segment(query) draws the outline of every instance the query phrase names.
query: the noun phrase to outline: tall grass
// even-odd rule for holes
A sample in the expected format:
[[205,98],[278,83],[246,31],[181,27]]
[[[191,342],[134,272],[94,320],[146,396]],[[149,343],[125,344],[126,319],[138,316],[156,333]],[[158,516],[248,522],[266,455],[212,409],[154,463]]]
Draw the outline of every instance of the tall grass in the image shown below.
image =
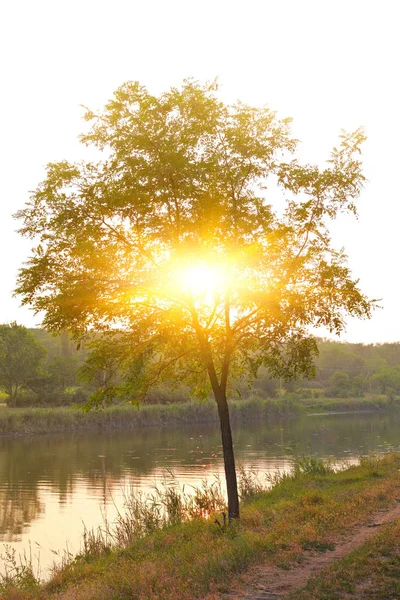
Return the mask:
[[398,402],[385,395],[373,395],[375,396],[358,398],[354,397],[344,398],[306,398],[301,401],[304,408],[309,412],[385,412],[393,410],[400,406]]
[[[215,401],[199,402],[192,401],[185,404],[155,405],[143,405],[138,408],[131,405],[118,405],[99,410],[84,412],[79,407],[47,408],[23,408],[17,409],[5,408],[0,411],[0,436],[30,434],[40,434],[54,432],[70,432],[94,430],[126,429],[150,426],[182,425],[192,423],[218,422],[218,416]],[[249,420],[300,413],[302,409],[292,401],[265,400],[258,398],[249,398],[248,400],[236,401],[231,402],[231,414],[232,422],[245,422]]]
[[[156,426],[183,425],[193,423],[203,423],[218,422],[216,404],[212,399],[205,402],[194,401],[167,405],[143,404],[139,408],[128,404],[112,406],[104,409],[85,412],[78,407],[20,408],[1,408],[0,413],[0,436],[34,434],[122,429],[131,429],[139,427]],[[311,412],[327,412],[360,411],[381,412],[395,409],[399,406],[384,397],[361,399],[310,399],[302,400],[289,397],[274,399],[252,396],[247,399],[230,401],[230,411],[232,423],[245,423],[252,420],[290,416],[294,416]]]
[[34,559],[31,544],[28,551],[24,551],[23,555],[17,555],[16,549],[6,544],[0,558],[3,564],[3,571],[0,575],[0,598],[4,598],[13,597],[17,592],[17,598],[22,600],[26,593],[29,597],[40,589],[40,568],[39,559]]
[[125,495],[123,509],[117,511],[117,518],[111,523],[105,519],[103,526],[90,530],[85,529],[83,536],[83,543],[82,550],[79,556],[88,561],[101,555],[127,547],[138,540],[155,532],[196,519],[209,519],[219,513],[223,515],[226,511],[226,502],[219,477],[215,476],[214,480],[210,482],[204,480],[200,487],[194,487],[186,488],[180,484],[170,472],[161,484],[154,486],[154,491],[150,494],[146,494],[131,488]]

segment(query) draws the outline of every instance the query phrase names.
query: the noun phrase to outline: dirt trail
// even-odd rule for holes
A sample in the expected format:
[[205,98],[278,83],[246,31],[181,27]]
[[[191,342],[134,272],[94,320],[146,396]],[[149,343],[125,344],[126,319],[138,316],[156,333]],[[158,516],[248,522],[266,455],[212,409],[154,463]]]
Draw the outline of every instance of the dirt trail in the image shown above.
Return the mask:
[[299,565],[294,565],[290,570],[268,565],[259,565],[248,570],[228,593],[224,593],[220,595],[212,595],[212,600],[283,600],[291,593],[305,586],[310,577],[326,566],[347,555],[361,545],[378,532],[378,527],[392,522],[400,518],[400,503],[393,508],[375,513],[368,522],[354,527],[347,536],[336,541],[334,550],[324,552],[323,554],[312,552],[305,554],[305,560]]

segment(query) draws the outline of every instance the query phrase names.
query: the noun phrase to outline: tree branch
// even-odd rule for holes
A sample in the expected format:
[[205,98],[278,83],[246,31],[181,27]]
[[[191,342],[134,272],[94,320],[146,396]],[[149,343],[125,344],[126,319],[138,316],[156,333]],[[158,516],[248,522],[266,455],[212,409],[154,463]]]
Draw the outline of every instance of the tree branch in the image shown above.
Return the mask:
[[221,371],[220,386],[225,395],[226,392],[229,370],[231,355],[233,350],[232,345],[232,333],[230,321],[230,305],[228,293],[226,296],[224,310],[225,308],[225,325],[226,333],[225,348],[223,362]]
[[208,373],[213,391],[216,398],[219,396],[221,390],[212,356],[209,342],[199,321],[198,316],[194,305],[192,301],[191,306],[191,311],[193,326],[199,341],[200,348],[203,360]]

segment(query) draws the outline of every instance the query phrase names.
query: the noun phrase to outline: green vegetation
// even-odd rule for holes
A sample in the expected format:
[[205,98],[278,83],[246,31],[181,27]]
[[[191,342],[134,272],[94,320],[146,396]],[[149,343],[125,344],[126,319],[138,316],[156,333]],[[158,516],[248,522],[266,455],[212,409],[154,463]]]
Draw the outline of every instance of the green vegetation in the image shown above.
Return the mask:
[[356,344],[346,344],[326,341],[319,345],[319,356],[316,363],[317,369],[317,375],[312,385],[323,388],[328,397],[359,396],[371,393],[385,394],[389,396],[393,396],[400,393],[400,343],[370,345]]
[[[283,397],[300,400],[311,407],[315,399],[315,409],[319,411],[332,410],[342,410],[343,398],[355,410],[363,410],[367,402],[375,403],[378,396],[394,399],[400,395],[400,343],[390,343],[371,345],[353,344],[323,340],[318,340],[319,355],[316,359],[316,375],[312,381],[300,379],[288,383],[272,377],[264,367],[260,367],[256,379],[250,381],[244,377],[232,384],[231,397],[239,400],[255,396],[274,399]],[[54,336],[42,329],[28,330],[47,351],[40,376],[30,381],[30,385],[20,392],[18,406],[63,406],[86,403],[96,388],[96,380],[89,385],[81,380],[79,374],[89,350],[83,343],[77,350],[77,346],[66,333]],[[145,404],[173,404],[190,402],[190,388],[184,385],[176,387],[167,382],[148,392]],[[9,397],[4,391],[0,391],[0,402],[6,402]],[[337,398],[337,409],[334,405],[332,398]]]
[[[214,402],[209,400],[205,402],[196,401],[174,404],[132,406],[124,404],[107,407],[101,410],[85,412],[79,407],[49,407],[6,409],[0,410],[0,436],[19,435],[29,435],[97,430],[126,429],[140,427],[182,425],[213,422],[218,420],[217,410]],[[266,423],[268,419],[287,417],[310,413],[337,412],[386,412],[400,409],[400,403],[383,396],[368,398],[327,399],[321,400],[292,398],[288,396],[278,399],[252,397],[231,402],[231,418],[233,422],[243,423],[253,420],[259,420]]]
[[[78,372],[88,354],[84,346],[78,350],[67,335],[52,336],[42,329],[32,329],[28,332],[48,353],[39,374],[32,378],[20,392],[17,409],[0,412],[0,435],[39,434],[53,432],[67,432],[102,429],[127,428],[208,422],[218,419],[214,403],[209,400],[201,403],[190,398],[189,389],[184,386],[173,388],[167,384],[150,391],[145,403],[139,407],[117,405],[92,413],[85,413],[72,406],[86,403],[96,387],[79,382]],[[364,345],[321,341],[318,346],[320,355],[317,361],[317,376],[311,383],[301,380],[280,386],[279,380],[270,378],[265,368],[260,368],[257,379],[252,383],[243,378],[233,386],[231,408],[233,421],[243,422],[250,420],[309,413],[358,411],[385,412],[397,409],[400,389],[394,385],[395,379],[391,379],[393,385],[385,388],[386,394],[380,394],[383,374],[390,376],[400,368],[400,344]],[[340,367],[347,376],[348,388],[341,388],[342,397],[338,397],[331,385],[331,373]],[[4,392],[0,392],[0,403],[5,404],[11,398]],[[363,386],[357,387],[356,382],[363,381]],[[354,395],[359,388],[360,396]],[[380,369],[374,373],[373,368]]]
[[400,528],[400,521],[383,526],[378,534],[349,555],[324,569],[316,576],[312,577],[304,589],[298,590],[290,596],[290,600],[340,600],[344,598],[348,600],[397,600],[400,596],[400,548],[399,544]]
[[239,387],[240,392],[244,395],[254,392],[258,395],[272,397],[287,392],[303,398],[309,397],[320,398],[322,403],[328,398],[357,398],[383,394],[389,397],[400,395],[400,343],[388,343],[371,345],[345,343],[326,340],[318,340],[318,356],[315,361],[316,373],[312,381],[301,379],[288,383],[271,378],[268,372],[264,368],[259,368],[258,377],[254,382],[250,391],[242,380]]
[[68,335],[63,333],[58,339],[51,336],[41,329],[30,329],[14,323],[8,325],[0,325],[0,385],[3,389],[0,396],[8,405],[13,407],[57,405],[67,405],[87,400],[88,395],[82,392],[78,387],[68,392],[68,387],[77,385],[77,375],[78,366],[82,361],[82,353],[74,352],[70,346]]
[[[388,410],[400,394],[399,374],[400,370],[400,344],[392,343],[374,345],[352,344],[322,340],[318,342],[319,355],[316,361],[316,377],[311,381],[300,379],[289,383],[272,377],[264,367],[259,368],[256,380],[250,381],[244,377],[232,384],[231,397],[239,401],[257,397],[267,399],[283,399],[295,401],[297,410],[304,408],[310,412],[376,410]],[[80,380],[79,373],[89,352],[83,343],[78,350],[76,345],[66,333],[54,336],[42,329],[30,329],[29,332],[47,352],[39,374],[32,378],[19,393],[17,407],[37,407],[68,406],[86,403],[96,388],[96,380],[89,385]],[[189,388],[183,384],[176,388],[167,382],[148,392],[145,404],[155,404],[172,405],[192,402]],[[0,389],[0,404],[10,403],[10,396]],[[279,412],[288,412],[284,406]]]
[[8,325],[0,325],[0,384],[4,389],[8,396],[10,405],[14,407],[16,406],[22,389],[26,388],[32,380],[40,376],[40,369],[46,353],[44,347],[40,345],[34,337],[26,328],[15,323]]
[[[61,600],[129,600],[143,598],[185,600],[202,597],[208,592],[226,590],[235,574],[260,561],[283,566],[299,561],[307,550],[314,548],[321,552],[332,547],[335,538],[360,522],[365,522],[373,512],[390,507],[398,497],[400,456],[387,455],[381,459],[364,459],[359,465],[334,473],[331,467],[313,459],[305,458],[300,461],[292,474],[281,474],[272,481],[273,486],[268,492],[249,474],[242,478],[240,487],[242,495],[241,521],[228,524],[221,513],[221,498],[218,486],[205,486],[192,498],[180,496],[172,484],[159,491],[150,505],[135,495],[127,500],[126,515],[121,515],[115,527],[101,532],[86,532],[81,553],[76,558],[66,557],[63,565],[56,567],[50,580],[43,584],[36,580],[28,562],[24,567],[11,563],[14,568],[2,581],[0,590],[6,600],[56,599]],[[321,595],[314,598],[339,598],[339,595]],[[396,529],[387,544],[394,543]]]
[[292,398],[295,404],[301,407],[303,412],[311,413],[342,412],[361,412],[365,411],[374,412],[385,412],[395,410],[400,407],[400,402],[398,398],[389,397],[381,395],[357,398],[358,397],[332,398],[312,398],[296,399],[295,394]]
[[[137,407],[123,404],[96,411],[84,412],[78,409],[69,407],[49,408],[3,409],[0,413],[0,435],[42,434],[49,433],[92,430],[100,429],[104,430],[121,428],[125,429],[146,426],[166,426],[170,425],[209,422],[218,420],[216,405],[212,401],[202,402],[194,401],[186,404],[154,405]],[[267,400],[256,398],[232,403],[232,419],[241,422],[252,419],[259,419],[277,416],[284,416],[300,414],[302,410],[301,406],[295,402],[290,400],[279,401],[270,399]]]

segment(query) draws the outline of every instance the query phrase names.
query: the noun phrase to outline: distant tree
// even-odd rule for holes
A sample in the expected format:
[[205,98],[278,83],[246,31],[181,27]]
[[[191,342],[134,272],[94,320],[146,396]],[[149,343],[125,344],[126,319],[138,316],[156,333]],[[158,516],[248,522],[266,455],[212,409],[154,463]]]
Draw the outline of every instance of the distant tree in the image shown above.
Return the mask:
[[17,405],[18,396],[23,388],[28,387],[29,381],[39,373],[46,354],[45,348],[38,343],[30,332],[24,327],[13,322],[9,324],[0,325],[0,385],[10,397],[9,404],[14,407]]
[[351,385],[351,381],[349,375],[346,373],[337,371],[330,377],[329,382],[330,386],[329,391],[330,395],[337,397],[346,397],[350,394],[352,386]]
[[271,379],[270,375],[268,371],[265,367],[260,367],[257,374],[257,377],[254,382],[254,388],[257,393],[268,397],[272,397],[276,396],[279,386],[279,382],[275,379]]
[[[269,108],[254,108],[240,103],[228,107],[217,98],[214,87],[188,81],[156,98],[136,82],[123,85],[99,115],[87,110],[86,120],[94,125],[81,141],[104,151],[104,161],[76,165],[65,162],[48,165],[47,178],[33,194],[29,205],[17,215],[23,222],[21,233],[39,242],[26,267],[20,270],[17,292],[23,295],[23,302],[45,313],[44,325],[54,331],[69,330],[77,338],[89,331],[102,331],[105,335],[95,345],[85,368],[88,376],[102,372],[103,380],[92,402],[102,403],[118,395],[135,401],[163,379],[188,382],[197,396],[214,395],[220,420],[230,519],[240,516],[235,465],[227,399],[232,374],[237,380],[243,373],[255,374],[262,364],[274,378],[289,379],[314,374],[313,360],[317,352],[315,340],[309,333],[311,327],[324,326],[337,334],[343,330],[345,316],[370,317],[371,303],[359,289],[348,268],[344,254],[333,249],[327,223],[341,212],[356,212],[355,202],[364,181],[358,156],[364,132],[343,133],[326,166],[303,165],[293,156],[297,142],[290,134],[289,119],[280,120]],[[270,200],[281,197],[274,209]]]
[[354,350],[355,345],[332,341],[327,341],[319,345],[319,355],[316,364],[318,372],[318,380],[324,384],[329,386],[329,380],[335,372],[347,373],[350,378],[360,375],[363,370],[365,362],[364,358],[358,355]]
[[363,375],[356,375],[352,380],[352,394],[356,397],[360,397],[364,396],[365,391],[369,388],[369,377],[370,376],[366,377]]
[[391,394],[400,393],[400,366],[395,367],[385,366],[379,372],[374,374],[372,377],[373,382],[378,388],[381,393],[386,394]]
[[47,370],[55,387],[64,392],[68,386],[76,385],[77,369],[77,360],[74,358],[69,356],[55,357],[47,366]]
[[400,342],[395,343],[391,343],[377,344],[375,347],[382,359],[386,361],[389,366],[395,366],[400,364]]
[[61,404],[60,400],[64,391],[60,388],[47,371],[40,371],[30,378],[27,384],[27,388],[34,394],[30,394],[21,398],[19,402],[24,406],[48,406]]
[[68,396],[65,396],[65,391],[68,386],[72,386],[76,384],[77,367],[77,361],[72,358],[55,357],[45,366],[46,368],[37,373],[29,379],[28,383],[29,389],[35,393],[37,399],[32,401],[38,404],[47,405],[57,405],[64,404]]

